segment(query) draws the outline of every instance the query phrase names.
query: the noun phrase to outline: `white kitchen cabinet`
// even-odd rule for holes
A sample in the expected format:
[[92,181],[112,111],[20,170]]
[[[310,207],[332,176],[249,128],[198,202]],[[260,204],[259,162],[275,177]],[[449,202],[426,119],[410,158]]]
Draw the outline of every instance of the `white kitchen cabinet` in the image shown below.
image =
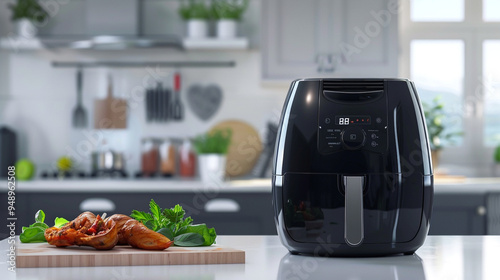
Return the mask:
[[304,77],[396,77],[398,71],[397,67],[398,51],[398,27],[397,1],[391,0],[365,0],[359,1],[337,0],[269,0],[262,3],[262,80],[287,80]]

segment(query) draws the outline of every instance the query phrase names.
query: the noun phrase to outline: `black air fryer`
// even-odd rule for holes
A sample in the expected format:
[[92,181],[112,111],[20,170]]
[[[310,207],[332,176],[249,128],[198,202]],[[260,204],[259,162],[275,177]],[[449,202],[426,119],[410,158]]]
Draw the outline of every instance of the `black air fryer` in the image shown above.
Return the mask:
[[422,245],[428,232],[433,196],[433,179],[428,139],[423,111],[414,85],[410,80],[396,79],[303,79],[292,82],[282,113],[276,146],[273,176],[273,199],[276,225],[282,243],[292,253],[338,256],[374,256],[394,254],[412,254]]

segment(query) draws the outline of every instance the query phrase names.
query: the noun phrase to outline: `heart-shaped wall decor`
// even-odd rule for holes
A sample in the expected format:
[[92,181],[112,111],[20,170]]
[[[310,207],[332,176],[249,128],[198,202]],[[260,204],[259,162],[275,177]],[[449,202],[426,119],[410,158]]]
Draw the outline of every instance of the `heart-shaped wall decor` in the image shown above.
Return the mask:
[[187,101],[191,109],[200,119],[205,120],[209,119],[217,112],[220,107],[222,103],[223,96],[222,91],[219,86],[215,85],[209,85],[205,87],[199,84],[195,84],[190,87],[187,92]]

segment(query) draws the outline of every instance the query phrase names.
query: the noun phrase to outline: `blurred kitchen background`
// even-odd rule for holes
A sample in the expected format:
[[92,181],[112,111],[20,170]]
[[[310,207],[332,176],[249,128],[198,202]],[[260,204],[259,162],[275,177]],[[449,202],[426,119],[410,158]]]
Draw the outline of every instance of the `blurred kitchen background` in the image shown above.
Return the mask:
[[[23,219],[30,221],[38,208],[49,209],[49,216],[56,216],[61,206],[68,210],[68,219],[82,209],[125,213],[146,205],[153,195],[165,204],[182,203],[193,206],[191,214],[216,225],[222,234],[275,234],[271,208],[270,162],[277,124],[290,82],[296,78],[315,77],[397,77],[413,79],[426,106],[432,133],[436,172],[435,226],[430,227],[433,234],[499,234],[500,194],[500,96],[500,0],[358,0],[256,0],[242,1],[114,0],[0,0],[0,112],[2,169],[20,159],[27,159],[24,165],[35,167],[26,181],[18,181],[18,205]],[[226,180],[213,196],[203,196],[202,203],[195,203],[194,196],[207,190],[200,180],[197,158],[189,160],[183,154],[195,154],[190,140],[215,128],[230,128],[241,138],[232,144],[238,151],[227,163],[236,162],[237,167],[227,172]],[[22,20],[30,5],[35,6],[30,25]],[[181,174],[182,160],[196,167]],[[102,116],[115,121],[106,124],[98,123]],[[213,8],[216,2],[226,3],[228,7]],[[80,79],[82,103],[77,105]],[[48,205],[56,196],[61,205]],[[194,4],[203,4],[208,8],[190,7]],[[235,23],[236,34],[230,33]]]

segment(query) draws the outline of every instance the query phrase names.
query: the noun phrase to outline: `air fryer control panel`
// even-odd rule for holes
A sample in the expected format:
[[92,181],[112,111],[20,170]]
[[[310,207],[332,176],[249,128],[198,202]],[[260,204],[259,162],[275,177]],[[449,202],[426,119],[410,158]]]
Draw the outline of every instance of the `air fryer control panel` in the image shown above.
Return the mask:
[[347,151],[364,150],[377,153],[384,153],[387,149],[387,123],[386,100],[385,95],[376,100],[368,102],[357,102],[353,101],[345,102],[337,102],[320,96],[320,104],[318,130],[318,148],[320,153],[326,154],[341,151]]

